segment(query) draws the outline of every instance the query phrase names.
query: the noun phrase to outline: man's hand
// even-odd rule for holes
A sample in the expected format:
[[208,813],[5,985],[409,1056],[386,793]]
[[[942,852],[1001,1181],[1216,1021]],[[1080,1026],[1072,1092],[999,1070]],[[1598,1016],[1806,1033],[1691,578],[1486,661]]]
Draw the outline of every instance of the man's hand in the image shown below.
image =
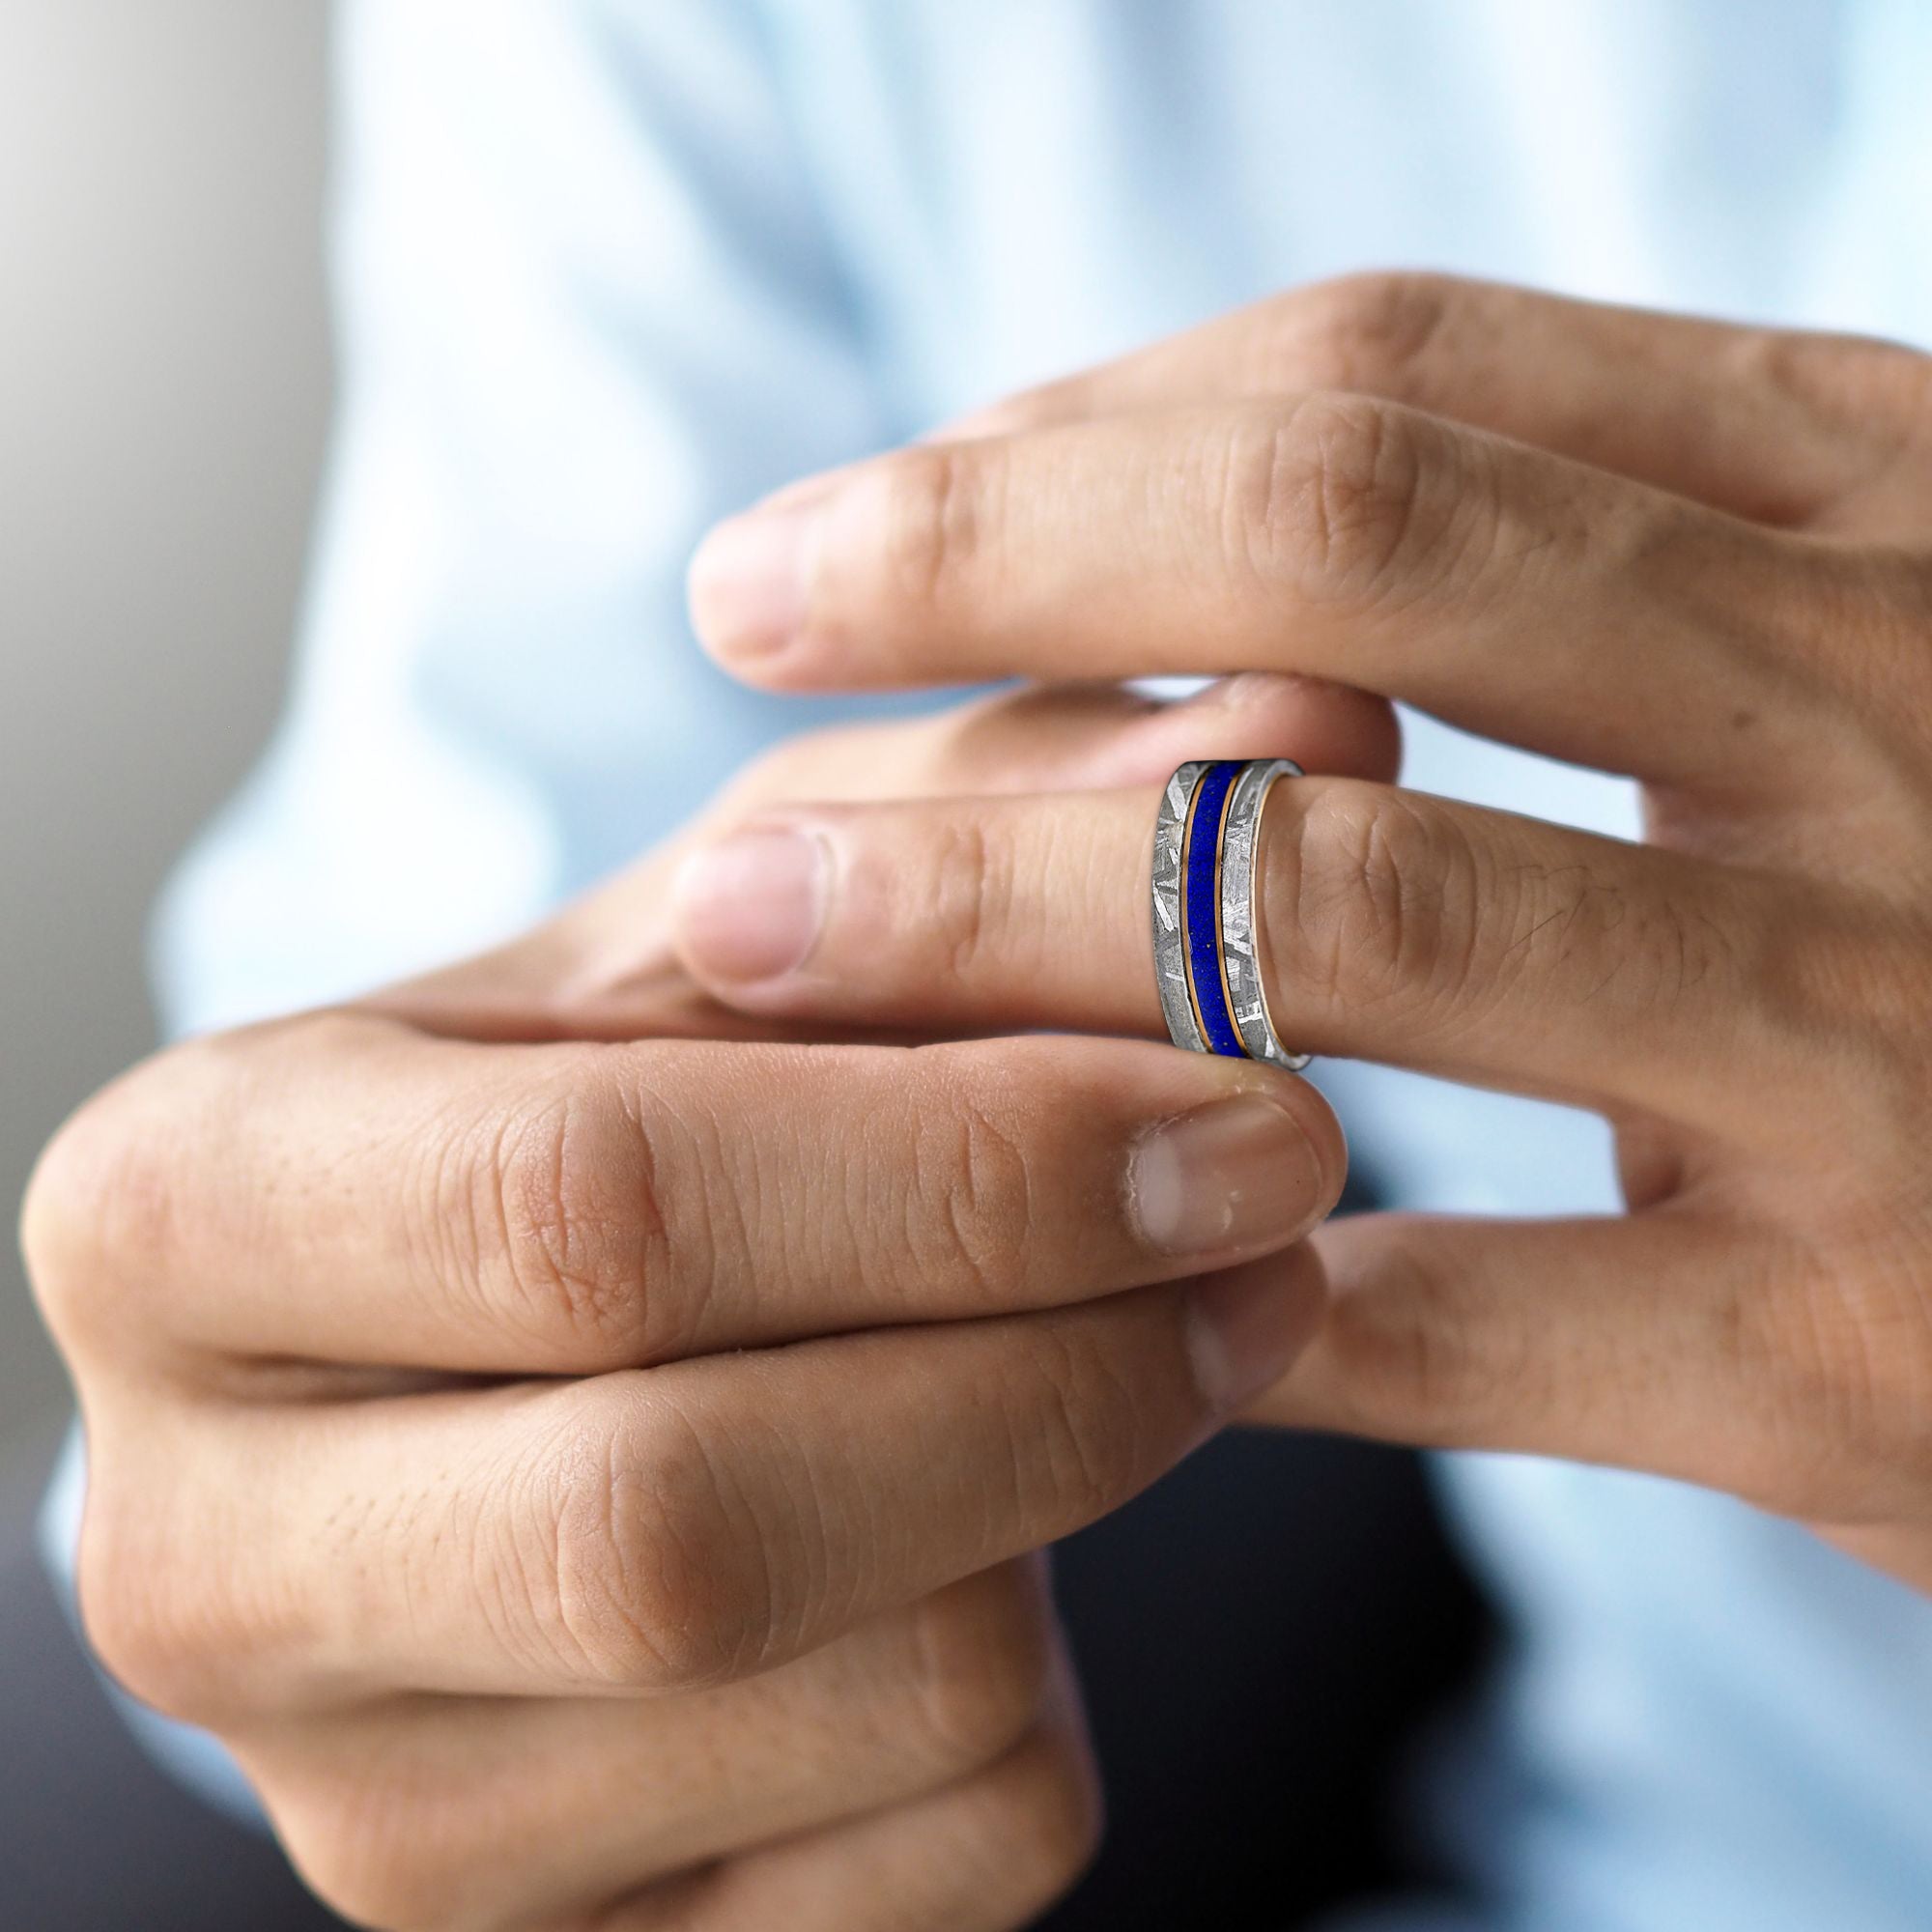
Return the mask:
[[[1737,329],[1427,278],[1369,278],[1294,295],[992,411],[946,440],[802,485],[714,534],[695,568],[694,606],[714,648],[741,674],[772,687],[863,686],[1021,672],[1044,678],[1245,668],[1313,673],[1417,704],[1469,729],[1643,781],[1650,838],[1636,847],[1352,779],[1277,786],[1264,837],[1264,942],[1275,1023],[1292,1042],[1597,1107],[1616,1125],[1629,1214],[1533,1224],[1375,1216],[1323,1231],[1335,1303],[1319,1341],[1259,1411],[1278,1420],[1632,1464],[1722,1487],[1816,1525],[1925,1590],[1932,1581],[1932,359],[1882,343]],[[1110,796],[769,813],[759,833],[768,865],[792,828],[823,884],[792,970],[749,977],[717,940],[728,914],[696,886],[684,950],[713,991],[767,1017],[1159,1030],[1144,908],[1155,794],[1150,787]],[[918,885],[946,870],[951,922],[920,916]]]
[[[92,1472],[78,1577],[85,1622],[106,1663],[137,1695],[227,1740],[310,1881],[352,1918],[384,1928],[990,1929],[1027,1921],[1085,1861],[1096,1814],[1079,1711],[1034,1550],[1128,1497],[1282,1371],[1319,1317],[1321,1269],[1300,1238],[1336,1199],[1345,1154],[1326,1106],[1299,1081],[1151,1047],[1040,1037],[937,1046],[823,1042],[735,1019],[690,985],[667,947],[669,851],[504,952],[348,1008],[178,1047],[84,1108],[44,1158],[25,1216],[32,1274],[81,1393]],[[1103,692],[1011,699],[941,721],[804,741],[739,784],[714,815],[726,822],[772,798],[1146,780],[1202,739],[1235,755],[1287,749],[1351,770],[1388,769],[1394,740],[1380,705],[1279,680],[1233,706],[1215,695],[1174,712]],[[955,895],[942,878],[933,917],[956,935]],[[948,856],[969,890],[980,876],[965,844]]]

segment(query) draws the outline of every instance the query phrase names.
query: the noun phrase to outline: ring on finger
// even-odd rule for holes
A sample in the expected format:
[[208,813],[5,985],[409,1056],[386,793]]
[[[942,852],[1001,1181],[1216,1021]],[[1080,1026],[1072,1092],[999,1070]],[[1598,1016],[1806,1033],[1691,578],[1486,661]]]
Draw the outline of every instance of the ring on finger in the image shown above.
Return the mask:
[[1255,898],[1258,834],[1267,799],[1277,780],[1303,775],[1293,760],[1191,761],[1179,766],[1163,791],[1156,826],[1151,884],[1151,916],[1157,989],[1173,1043],[1190,1051],[1249,1058],[1294,1071],[1307,1065],[1310,1056],[1285,1049],[1274,1028],[1262,977]]

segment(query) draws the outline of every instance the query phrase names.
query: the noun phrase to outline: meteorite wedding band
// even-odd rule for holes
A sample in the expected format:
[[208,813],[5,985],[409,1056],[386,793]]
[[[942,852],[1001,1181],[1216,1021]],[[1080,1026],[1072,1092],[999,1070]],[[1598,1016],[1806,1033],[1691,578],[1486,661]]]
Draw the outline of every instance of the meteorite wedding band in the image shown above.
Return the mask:
[[1293,1071],[1307,1065],[1310,1057],[1283,1047],[1269,1014],[1261,972],[1255,898],[1258,833],[1268,794],[1278,779],[1302,776],[1300,767],[1287,759],[1244,761],[1191,761],[1179,767],[1164,789],[1155,833],[1151,886],[1151,920],[1157,988],[1171,1039],[1185,1050],[1254,1059]]

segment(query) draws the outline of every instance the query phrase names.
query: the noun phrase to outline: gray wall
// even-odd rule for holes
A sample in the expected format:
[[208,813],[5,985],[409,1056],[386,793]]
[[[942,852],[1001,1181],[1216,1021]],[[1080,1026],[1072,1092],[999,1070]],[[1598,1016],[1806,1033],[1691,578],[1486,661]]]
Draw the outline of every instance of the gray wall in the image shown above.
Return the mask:
[[[279,695],[326,415],[327,378],[319,250],[327,14],[323,0],[0,0],[0,1196],[16,1203],[38,1146],[76,1099],[148,1048],[153,1031],[139,957],[146,906],[171,857],[245,767],[264,736]],[[10,1241],[0,1267],[0,1481],[20,1476],[46,1452],[66,1408],[65,1386],[37,1324]]]

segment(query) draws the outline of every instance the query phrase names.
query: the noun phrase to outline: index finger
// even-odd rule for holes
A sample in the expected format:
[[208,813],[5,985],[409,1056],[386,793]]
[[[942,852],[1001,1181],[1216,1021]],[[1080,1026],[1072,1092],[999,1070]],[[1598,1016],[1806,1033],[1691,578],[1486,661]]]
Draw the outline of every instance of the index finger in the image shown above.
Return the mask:
[[1238,1261],[1298,1238],[1336,1200],[1346,1162],[1339,1128],[1314,1090],[1270,1069],[1187,1060],[1150,1046],[1064,1038],[993,1039],[922,1049],[674,1042],[492,1047],[422,1037],[381,1018],[344,1012],[181,1049],[58,1142],[36,1219],[51,1306],[68,1332],[109,1360],[147,1350],[194,1375],[272,1359],[495,1374],[588,1374],[858,1328],[997,1315],[1070,1304]]
[[885,456],[718,527],[693,563],[693,610],[709,646],[740,675],[765,688],[824,690],[971,680],[1005,674],[1096,677],[1251,668],[1306,673],[1412,703],[1468,730],[1577,762],[1710,794],[1841,781],[1816,708],[1833,701],[1811,664],[1820,611],[1871,597],[1865,561],[1841,546],[1776,532],[1544,451],[1365,396],[1316,393],[1261,405],[1148,413]]
[[[1440,274],[1375,271],[1291,289],[1116,359],[997,403],[948,428],[948,438],[1007,435],[1107,415],[1319,390],[1351,391],[1385,398],[1501,434],[1770,525],[1828,526],[1871,509],[1906,423],[1932,415],[1932,360],[1897,343],[1657,312]],[[1910,499],[1903,505],[1915,533],[1923,518]]]

